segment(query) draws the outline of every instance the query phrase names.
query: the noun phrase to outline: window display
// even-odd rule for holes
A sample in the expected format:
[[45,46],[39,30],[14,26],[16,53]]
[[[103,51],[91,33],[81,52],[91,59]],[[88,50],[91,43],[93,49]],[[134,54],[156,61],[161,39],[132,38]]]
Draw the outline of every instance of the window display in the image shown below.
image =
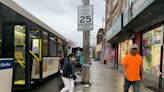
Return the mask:
[[162,36],[163,36],[162,33],[162,27],[159,27],[143,34],[142,45],[143,43],[142,48],[142,52],[144,64],[144,71],[147,73],[152,74],[158,76],[159,76],[160,70],[159,72],[160,68],[160,58],[161,52]]
[[119,44],[119,49],[118,54],[119,52],[118,56],[120,63],[121,61],[125,56],[125,55],[129,54],[131,45],[132,45],[132,40],[127,40]]

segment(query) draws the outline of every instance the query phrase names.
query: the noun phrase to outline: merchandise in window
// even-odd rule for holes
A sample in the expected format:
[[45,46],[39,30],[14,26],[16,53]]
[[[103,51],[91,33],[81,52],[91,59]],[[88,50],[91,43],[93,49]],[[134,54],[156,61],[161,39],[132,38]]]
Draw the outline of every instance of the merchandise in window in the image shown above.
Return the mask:
[[162,32],[162,27],[157,27],[159,28],[154,29],[143,34],[142,44],[143,44],[142,48],[142,52],[144,64],[144,71],[147,73],[152,74],[156,76],[159,76],[160,72],[159,69],[160,71],[160,60],[161,50],[162,40],[163,42],[162,37],[163,37]]

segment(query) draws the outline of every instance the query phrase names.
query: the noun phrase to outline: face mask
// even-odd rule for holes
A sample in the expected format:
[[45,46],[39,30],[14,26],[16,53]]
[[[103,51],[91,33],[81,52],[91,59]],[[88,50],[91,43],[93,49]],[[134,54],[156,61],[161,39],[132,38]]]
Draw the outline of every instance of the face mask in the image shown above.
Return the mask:
[[72,60],[73,61],[75,61],[77,59],[73,57]]

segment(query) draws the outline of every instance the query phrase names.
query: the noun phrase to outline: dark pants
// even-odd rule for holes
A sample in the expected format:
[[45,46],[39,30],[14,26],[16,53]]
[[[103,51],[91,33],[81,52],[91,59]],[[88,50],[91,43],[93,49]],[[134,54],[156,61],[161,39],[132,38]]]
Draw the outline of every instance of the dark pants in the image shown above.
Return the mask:
[[140,89],[141,82],[139,81],[129,81],[125,79],[124,86],[124,92],[130,92],[128,91],[130,86],[132,85],[133,87],[134,92],[141,92]]

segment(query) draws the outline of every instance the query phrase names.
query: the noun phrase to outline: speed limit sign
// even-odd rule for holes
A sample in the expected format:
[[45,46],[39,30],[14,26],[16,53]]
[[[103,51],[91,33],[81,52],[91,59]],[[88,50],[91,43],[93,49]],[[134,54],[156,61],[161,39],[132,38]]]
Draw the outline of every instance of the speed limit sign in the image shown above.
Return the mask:
[[78,9],[78,30],[81,31],[88,31],[93,30],[93,5],[90,5],[86,6],[79,6]]

